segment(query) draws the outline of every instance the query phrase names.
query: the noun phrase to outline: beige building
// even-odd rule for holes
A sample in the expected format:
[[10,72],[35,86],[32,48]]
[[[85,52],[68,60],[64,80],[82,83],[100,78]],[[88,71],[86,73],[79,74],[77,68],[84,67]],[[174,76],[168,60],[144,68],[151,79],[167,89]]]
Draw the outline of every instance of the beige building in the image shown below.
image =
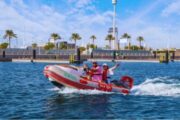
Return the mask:
[[180,57],[180,49],[177,49],[175,53],[175,56]]

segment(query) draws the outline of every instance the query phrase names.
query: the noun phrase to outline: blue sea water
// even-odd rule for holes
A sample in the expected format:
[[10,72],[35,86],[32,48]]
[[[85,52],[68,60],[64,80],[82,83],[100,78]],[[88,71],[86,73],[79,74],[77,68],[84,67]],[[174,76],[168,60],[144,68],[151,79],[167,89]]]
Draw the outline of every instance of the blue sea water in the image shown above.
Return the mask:
[[[95,90],[91,91],[87,90],[86,91],[67,88],[63,90],[58,89],[53,86],[43,75],[43,68],[48,64],[42,63],[0,63],[0,118],[14,118],[18,119],[39,118],[51,119],[66,118],[77,118],[75,119],[88,118],[86,119],[95,118],[103,119],[107,118],[111,119],[115,118],[128,119],[138,119],[142,118],[147,119],[180,119],[180,62],[167,64],[151,63],[121,63],[120,68],[116,70],[115,74],[112,79],[119,79],[119,77],[124,75],[128,75],[133,77],[135,81],[135,85],[132,90],[130,95],[125,96],[121,94],[117,93],[106,93]],[[107,63],[111,66],[115,63]]]

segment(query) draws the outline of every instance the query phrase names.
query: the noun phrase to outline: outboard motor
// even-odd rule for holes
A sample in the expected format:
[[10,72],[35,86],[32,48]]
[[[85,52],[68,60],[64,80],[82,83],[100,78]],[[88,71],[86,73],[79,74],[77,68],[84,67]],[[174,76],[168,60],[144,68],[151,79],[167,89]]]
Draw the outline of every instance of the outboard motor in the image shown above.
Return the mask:
[[123,76],[122,79],[121,77],[119,81],[115,80],[110,83],[112,83],[118,86],[121,86],[125,88],[130,89],[133,87],[134,81],[131,77],[127,76]]
[[134,81],[131,77],[127,76],[123,76],[120,80],[119,82],[126,88],[131,89],[133,87]]

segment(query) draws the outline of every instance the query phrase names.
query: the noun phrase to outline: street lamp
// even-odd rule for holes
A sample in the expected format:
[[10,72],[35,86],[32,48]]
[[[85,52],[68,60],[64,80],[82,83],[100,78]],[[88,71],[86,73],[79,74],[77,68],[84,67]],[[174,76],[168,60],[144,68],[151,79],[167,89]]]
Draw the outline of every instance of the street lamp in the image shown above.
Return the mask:
[[114,8],[113,21],[113,37],[115,38],[114,43],[114,49],[117,49],[117,44],[116,31],[116,10],[117,0],[112,0],[112,3]]

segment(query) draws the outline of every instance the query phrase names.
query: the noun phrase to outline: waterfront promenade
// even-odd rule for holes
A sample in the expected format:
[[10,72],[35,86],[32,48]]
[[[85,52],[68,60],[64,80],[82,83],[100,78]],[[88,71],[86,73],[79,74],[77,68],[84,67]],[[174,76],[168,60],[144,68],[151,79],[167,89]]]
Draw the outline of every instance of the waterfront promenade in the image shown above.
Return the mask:
[[[0,58],[4,58],[19,59],[29,59],[46,60],[69,60],[70,56],[73,55],[74,59],[76,59],[78,54],[77,52],[78,51],[73,49],[67,50],[51,50],[47,51],[40,49],[42,50],[34,49],[8,49],[4,50],[0,49]],[[119,60],[132,59],[153,59],[154,57],[154,55],[149,51],[143,51],[145,50],[139,51],[135,51],[121,50],[117,51],[109,50],[93,50],[91,53],[87,54],[82,54],[80,55],[81,59],[106,59],[110,60],[115,59]]]
[[[77,60],[78,56],[77,54],[77,50],[72,49],[70,50],[52,50],[48,51],[35,49],[8,49],[4,50],[0,49],[0,61],[9,61],[11,60],[17,62],[32,62],[33,59],[33,62],[42,62],[65,63],[69,63],[70,58],[73,57],[74,60]],[[141,50],[134,51],[132,50],[121,50],[117,51],[111,50],[93,50],[92,53],[86,54],[81,54],[80,57],[81,60],[95,61],[112,61],[112,60],[128,62],[155,62],[159,61],[159,57],[161,57],[157,54],[153,54],[155,53],[151,51]],[[179,52],[178,50],[175,54],[173,59],[176,60],[180,60]]]

